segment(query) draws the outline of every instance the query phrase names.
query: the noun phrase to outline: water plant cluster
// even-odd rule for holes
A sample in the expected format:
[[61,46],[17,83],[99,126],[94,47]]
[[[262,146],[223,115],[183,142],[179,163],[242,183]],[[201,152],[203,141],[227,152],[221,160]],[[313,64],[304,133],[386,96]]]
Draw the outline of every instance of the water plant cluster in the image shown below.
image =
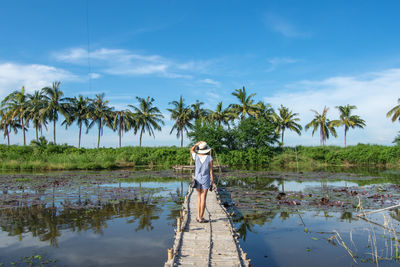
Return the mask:
[[[128,105],[127,109],[117,110],[109,104],[109,100],[105,99],[104,93],[98,94],[92,99],[81,95],[73,97],[66,97],[60,88],[61,82],[56,81],[49,87],[45,87],[30,94],[26,93],[24,87],[11,93],[1,101],[0,116],[0,129],[10,145],[10,133],[22,131],[23,135],[23,144],[26,145],[26,132],[31,124],[35,130],[36,138],[32,141],[40,144],[39,135],[43,135],[43,129],[47,130],[48,122],[53,122],[53,143],[56,144],[56,124],[62,114],[63,118],[62,125],[69,128],[75,122],[79,128],[78,143],[78,149],[81,145],[82,128],[86,128],[86,133],[96,125],[98,134],[97,147],[100,148],[100,139],[104,126],[108,127],[118,133],[120,148],[123,133],[132,132],[139,135],[139,146],[141,146],[143,134],[155,135],[155,131],[160,131],[164,121],[164,117],[159,109],[154,103],[155,99],[148,96],[147,98],[137,97],[138,105]],[[222,125],[225,129],[247,118],[263,119],[269,121],[274,127],[275,133],[281,137],[280,145],[284,145],[284,135],[286,130],[291,130],[300,135],[304,126],[298,124],[299,119],[298,114],[281,105],[276,112],[270,105],[261,101],[256,103],[254,99],[255,94],[248,94],[244,86],[242,89],[236,89],[232,94],[239,102],[230,104],[223,108],[223,103],[219,102],[215,110],[209,110],[202,107],[204,103],[198,100],[194,104],[186,105],[183,97],[169,103],[173,107],[167,109],[174,123],[169,134],[176,132],[176,136],[181,139],[180,145],[183,146],[183,136],[193,128],[194,123],[211,123],[218,126]],[[363,128],[367,123],[357,115],[352,114],[357,107],[349,104],[336,107],[340,113],[340,118],[332,120],[326,116],[329,108],[325,107],[321,113],[313,109],[315,116],[313,120],[305,125],[305,130],[312,129],[312,134],[319,131],[321,145],[325,145],[327,139],[331,136],[337,137],[336,128],[344,125],[344,146],[346,146],[346,134],[350,128]],[[387,116],[392,118],[393,122],[400,118],[400,104],[388,111]]]

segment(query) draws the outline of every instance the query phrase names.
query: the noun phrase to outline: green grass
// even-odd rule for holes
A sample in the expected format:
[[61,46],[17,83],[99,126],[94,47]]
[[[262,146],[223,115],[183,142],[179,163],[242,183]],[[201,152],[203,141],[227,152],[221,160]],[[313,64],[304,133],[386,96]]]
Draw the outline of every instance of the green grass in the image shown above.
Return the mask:
[[[189,148],[167,147],[145,147],[101,148],[97,149],[77,148],[65,145],[49,145],[41,147],[33,146],[12,146],[0,145],[0,169],[5,170],[90,170],[111,169],[142,166],[158,166],[162,168],[169,168],[174,165],[179,164],[185,165],[190,163]],[[295,148],[286,147],[282,148],[265,147],[257,149],[251,148],[240,150],[229,150],[218,154],[218,163],[247,169],[256,166],[279,168],[286,168],[307,167],[312,168],[322,166],[381,166],[400,167],[400,146],[360,145],[350,146],[345,148],[333,146],[319,147],[309,147],[299,146]]]

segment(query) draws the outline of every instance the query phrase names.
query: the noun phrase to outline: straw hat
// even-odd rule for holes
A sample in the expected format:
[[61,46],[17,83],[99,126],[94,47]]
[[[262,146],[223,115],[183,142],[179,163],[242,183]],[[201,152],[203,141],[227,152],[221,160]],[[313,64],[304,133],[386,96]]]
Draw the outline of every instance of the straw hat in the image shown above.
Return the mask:
[[203,142],[198,145],[198,149],[197,153],[202,154],[208,154],[206,153],[210,152],[211,149],[206,142]]

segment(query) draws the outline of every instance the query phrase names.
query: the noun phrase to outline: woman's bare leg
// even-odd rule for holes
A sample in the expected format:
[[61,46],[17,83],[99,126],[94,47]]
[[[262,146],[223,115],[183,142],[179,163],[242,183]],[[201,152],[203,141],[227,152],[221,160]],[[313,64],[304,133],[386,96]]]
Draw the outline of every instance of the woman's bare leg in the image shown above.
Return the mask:
[[198,191],[197,206],[197,219],[200,220],[201,216],[200,217],[201,209],[201,189],[197,189],[196,187],[197,193]]
[[200,214],[200,218],[203,219],[203,217],[206,205],[206,200],[208,189],[203,189],[201,193],[201,201]]

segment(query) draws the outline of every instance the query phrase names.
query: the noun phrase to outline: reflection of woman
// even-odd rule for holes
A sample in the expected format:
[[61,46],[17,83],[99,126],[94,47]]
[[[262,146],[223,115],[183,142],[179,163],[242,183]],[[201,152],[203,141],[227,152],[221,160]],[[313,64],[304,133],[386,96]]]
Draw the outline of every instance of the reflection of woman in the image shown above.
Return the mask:
[[[213,160],[210,154],[211,149],[204,140],[197,143],[190,149],[191,155],[195,163],[195,171],[194,178],[196,182],[196,189],[198,193],[197,208],[197,222],[203,223],[208,221],[203,218],[205,208],[206,204],[206,199],[208,190],[214,181],[213,170]],[[195,151],[196,147],[198,147],[197,154]]]

